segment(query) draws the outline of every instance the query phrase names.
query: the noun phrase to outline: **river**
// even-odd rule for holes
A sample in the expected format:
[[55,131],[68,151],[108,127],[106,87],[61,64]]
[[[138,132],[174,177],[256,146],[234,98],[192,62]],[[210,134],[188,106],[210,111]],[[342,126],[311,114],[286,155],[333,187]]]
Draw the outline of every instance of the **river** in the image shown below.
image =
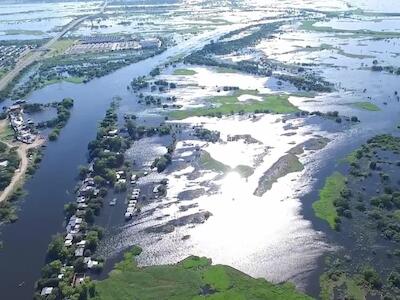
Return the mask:
[[87,144],[96,137],[97,123],[102,119],[114,96],[119,96],[123,98],[124,103],[129,103],[134,111],[143,109],[133,100],[134,96],[125,88],[134,77],[146,75],[154,68],[160,64],[166,62],[171,58],[203,46],[212,38],[217,37],[227,29],[220,28],[210,33],[203,34],[169,49],[161,54],[128,66],[101,78],[93,80],[86,84],[61,83],[48,86],[34,92],[27,98],[28,102],[45,103],[70,97],[75,100],[70,119],[56,142],[49,142],[47,147],[44,151],[44,157],[39,168],[32,178],[28,179],[24,186],[27,195],[20,200],[19,219],[15,224],[5,225],[1,228],[1,238],[4,243],[4,247],[0,252],[0,290],[2,299],[31,299],[35,282],[40,276],[40,271],[44,263],[46,250],[52,236],[59,232],[63,232],[63,208],[64,204],[74,200],[73,192],[77,182],[78,166],[87,164]]

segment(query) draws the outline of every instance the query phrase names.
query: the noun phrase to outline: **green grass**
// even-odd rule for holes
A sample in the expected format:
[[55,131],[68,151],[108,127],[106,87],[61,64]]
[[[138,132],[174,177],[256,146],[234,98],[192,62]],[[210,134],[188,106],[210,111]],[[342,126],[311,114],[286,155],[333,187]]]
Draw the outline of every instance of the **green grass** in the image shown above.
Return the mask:
[[[193,109],[172,111],[169,116],[172,119],[183,119],[195,116],[223,116],[241,113],[245,113],[266,112],[283,114],[296,112],[300,110],[288,101],[290,95],[270,95],[260,94],[255,90],[237,90],[232,95],[224,96],[216,96],[209,99],[207,106]],[[246,94],[260,97],[264,100],[261,101],[257,100],[239,101],[238,98],[242,95],[248,95]]]
[[7,70],[3,69],[0,69],[0,80],[7,72]]
[[260,197],[272,188],[273,184],[277,182],[281,178],[291,173],[301,172],[304,168],[304,165],[301,163],[296,155],[289,153],[278,159],[268,170],[264,172],[263,176],[259,179],[259,183],[253,195]]
[[239,165],[232,170],[240,174],[242,178],[243,177],[246,178],[251,176],[254,173],[254,169],[252,167],[245,165]]
[[67,77],[60,79],[58,79],[56,78],[44,81],[41,85],[41,87],[43,87],[54,84],[59,83],[63,81],[76,84],[80,84],[84,82],[85,78],[72,76],[71,77]]
[[230,171],[237,172],[242,177],[246,178],[251,176],[254,172],[254,170],[252,167],[245,165],[239,165],[234,168],[229,167],[231,166],[226,165],[219,161],[212,158],[210,154],[206,151],[202,150],[202,151],[199,162],[202,169],[211,170],[216,172],[225,173],[232,172]]
[[224,266],[223,266],[218,265],[211,268],[210,268],[204,272],[202,278],[205,283],[210,285],[211,286],[215,289],[219,291],[227,290],[231,285],[231,282],[229,277]]
[[[218,300],[254,299],[277,300],[308,300],[312,298],[296,291],[292,285],[288,284],[274,285],[263,279],[255,279],[228,266],[220,265],[212,265],[209,259],[192,256],[179,263],[173,265],[153,266],[139,268],[136,263],[134,253],[128,252],[122,262],[118,263],[107,279],[95,282],[96,293],[95,300],[123,300],[130,299],[151,300],[155,299],[162,300],[199,300],[203,299]],[[208,289],[208,293],[202,293],[202,289]]]
[[364,290],[357,282],[356,276],[355,278],[348,277],[343,273],[338,277],[334,280],[329,277],[327,273],[323,273],[320,278],[320,288],[321,286],[320,298],[323,300],[328,300],[333,299],[334,291],[335,287],[345,286],[346,299],[360,300],[364,300],[366,294]]
[[0,132],[0,140],[8,142],[13,141],[15,134],[10,124],[7,124]]
[[211,170],[217,172],[225,173],[229,171],[230,171],[231,168],[230,167],[211,157],[211,156],[208,152],[203,150],[201,154],[200,159],[199,161],[202,168],[207,170]]
[[395,212],[394,210],[394,216],[399,222],[400,220],[400,210],[396,210]]
[[341,197],[341,193],[345,187],[345,178],[340,172],[336,172],[325,180],[325,184],[322,190],[320,190],[319,196],[319,200],[313,203],[312,207],[317,217],[322,219],[328,222],[331,228],[335,229],[336,225],[336,219],[338,216],[336,209],[333,202]]
[[84,82],[85,78],[73,76],[69,77],[67,77],[63,79],[64,81],[76,84],[80,84]]
[[354,102],[356,103],[351,103],[351,106],[356,108],[365,110],[370,111],[380,111],[380,108],[376,105],[370,102]]
[[221,67],[217,67],[216,70],[217,73],[239,73],[239,71],[231,68]]
[[76,42],[76,40],[70,39],[62,39],[64,40],[59,40],[53,43],[50,48],[50,52],[46,55],[49,57],[60,55],[62,54]]
[[346,291],[347,299],[362,300],[364,300],[366,295],[365,296],[365,291],[359,286],[355,280],[350,278],[346,278],[345,282],[346,286]]
[[176,69],[175,71],[174,69],[173,75],[186,76],[191,76],[197,74],[197,72],[193,70],[189,69]]
[[11,29],[9,30],[4,30],[5,35],[43,35],[44,33],[43,31],[37,30],[23,30],[15,29]]

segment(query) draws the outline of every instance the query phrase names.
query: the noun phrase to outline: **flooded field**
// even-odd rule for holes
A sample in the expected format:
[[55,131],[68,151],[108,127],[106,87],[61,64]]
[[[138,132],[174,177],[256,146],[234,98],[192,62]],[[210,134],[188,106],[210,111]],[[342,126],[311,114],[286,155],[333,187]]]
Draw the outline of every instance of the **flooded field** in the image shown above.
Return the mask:
[[[66,35],[68,39],[104,34],[134,35],[147,37],[169,36],[173,41],[166,51],[85,83],[57,82],[33,91],[25,98],[30,103],[44,103],[69,97],[76,99],[71,118],[56,143],[49,143],[38,172],[23,185],[28,193],[21,201],[18,223],[0,227],[4,248],[0,250],[0,289],[7,295],[17,295],[18,299],[29,299],[44,262],[47,246],[53,234],[63,231],[63,205],[73,199],[79,165],[86,164],[87,145],[96,135],[96,127],[114,96],[121,97],[118,112],[122,129],[124,116],[134,114],[137,125],[156,126],[164,123],[173,128],[173,135],[147,137],[135,141],[125,154],[125,159],[134,165],[135,171],[147,173],[137,181],[145,196],[139,213],[127,223],[124,219],[126,194],[108,194],[105,203],[116,197],[117,206],[105,206],[95,223],[105,227],[105,235],[97,252],[107,259],[103,273],[97,277],[104,278],[125,251],[136,244],[144,250],[138,258],[139,265],[173,264],[192,254],[211,258],[213,263],[229,265],[252,276],[265,278],[275,283],[289,281],[313,297],[320,295],[319,277],[322,272],[324,256],[348,245],[324,222],[315,216],[312,207],[325,180],[347,155],[374,135],[385,133],[398,134],[400,106],[398,92],[400,80],[400,5],[394,0],[377,5],[375,1],[263,1],[230,1],[137,1],[109,3],[101,16],[86,20]],[[64,25],[99,6],[97,2],[73,2],[52,4],[42,3],[16,5],[0,4],[0,40],[50,38]],[[164,171],[158,173],[152,162],[166,153],[172,140],[175,146],[170,163]],[[158,196],[154,189],[163,179],[168,181],[166,195]],[[30,255],[21,257],[22,248],[32,243]],[[217,43],[225,48],[213,49]],[[33,268],[26,272],[27,263]]]

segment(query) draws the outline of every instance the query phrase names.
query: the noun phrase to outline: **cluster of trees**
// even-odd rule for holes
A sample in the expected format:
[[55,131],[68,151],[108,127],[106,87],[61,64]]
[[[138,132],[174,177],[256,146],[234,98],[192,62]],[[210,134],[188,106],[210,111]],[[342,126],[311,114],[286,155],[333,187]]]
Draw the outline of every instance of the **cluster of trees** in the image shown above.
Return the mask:
[[211,142],[217,142],[220,138],[220,132],[216,131],[212,131],[205,128],[196,128],[195,133],[195,137],[196,135],[199,139]]
[[149,137],[158,134],[161,136],[171,134],[172,128],[171,130],[171,126],[164,123],[157,127],[155,127],[137,126],[135,122],[130,119],[126,120],[126,129],[128,133],[130,138],[133,140],[138,140],[146,136]]
[[316,76],[312,74],[302,74],[301,76],[297,76],[286,74],[281,74],[277,75],[278,79],[289,82],[294,85],[294,86],[300,90],[310,91],[323,92],[332,92],[332,85],[328,82],[319,77]]
[[113,102],[111,106],[107,111],[105,117],[100,124],[97,134],[96,139],[90,142],[88,146],[89,153],[89,157],[93,162],[93,173],[95,182],[102,186],[109,184],[114,185],[117,179],[115,170],[124,166],[124,151],[129,148],[130,142],[118,135],[110,135],[110,132],[114,132],[117,125],[117,116],[116,111],[117,103]]
[[152,169],[153,168],[155,167],[160,174],[162,172],[171,164],[172,160],[172,153],[174,152],[176,144],[176,140],[174,139],[172,143],[167,147],[167,153],[160,157],[155,159],[155,160],[152,165]]
[[[211,57],[214,55],[226,55],[242,49],[246,47],[250,47],[255,45],[264,38],[270,37],[272,33],[276,32],[283,23],[281,22],[275,22],[275,23],[260,25],[251,25],[244,28],[236,30],[221,37],[219,41],[210,43],[200,50],[194,52],[185,58],[185,63],[203,65],[214,66],[224,68],[228,68],[252,74],[268,76],[271,76],[272,72],[270,68],[266,69],[260,67],[258,62],[252,61],[241,61],[235,64],[221,62]],[[232,37],[242,32],[246,32],[254,27],[258,28],[249,34],[248,34],[236,39],[229,39]]]
[[4,190],[9,184],[10,183],[13,176],[14,176],[15,170],[19,168],[20,160],[19,156],[15,148],[8,148],[8,146],[0,141],[0,160],[1,162],[5,162],[8,164],[5,166],[1,166],[0,169],[0,190]]
[[[141,89],[147,88],[149,85],[148,81],[146,80],[145,76],[140,76],[136,78],[135,78],[131,81],[130,86],[133,90],[137,91]],[[129,90],[129,85],[128,88]]]
[[74,100],[70,98],[66,98],[59,102],[54,102],[49,105],[57,109],[57,113],[56,117],[50,120],[38,123],[37,128],[53,128],[52,132],[49,135],[49,140],[52,141],[56,140],[58,137],[62,128],[66,125],[69,119],[71,114],[70,110],[71,110],[74,104]]
[[378,72],[384,71],[388,72],[392,74],[400,75],[400,67],[388,66],[382,66],[378,65],[378,61],[377,60],[373,60],[373,64],[370,70]]

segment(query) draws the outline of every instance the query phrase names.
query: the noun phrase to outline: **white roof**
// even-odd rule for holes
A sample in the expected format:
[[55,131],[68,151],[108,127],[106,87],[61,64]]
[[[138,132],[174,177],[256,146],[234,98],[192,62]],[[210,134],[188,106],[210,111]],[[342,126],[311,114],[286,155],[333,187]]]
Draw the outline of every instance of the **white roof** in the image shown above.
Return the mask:
[[53,290],[53,287],[46,287],[42,289],[41,294],[43,296],[51,294]]

